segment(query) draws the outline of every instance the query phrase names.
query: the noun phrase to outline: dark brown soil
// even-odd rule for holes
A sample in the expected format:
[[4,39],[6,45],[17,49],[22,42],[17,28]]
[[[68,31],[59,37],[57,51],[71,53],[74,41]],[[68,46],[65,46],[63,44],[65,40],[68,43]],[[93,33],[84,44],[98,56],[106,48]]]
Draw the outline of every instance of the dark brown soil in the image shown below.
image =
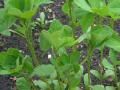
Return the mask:
[[[40,11],[44,11],[46,15],[47,20],[49,21],[55,18],[60,20],[63,24],[68,24],[69,18],[64,14],[63,13],[61,10],[61,6],[64,2],[66,0],[55,0],[55,3],[48,5],[44,5],[40,6]],[[22,39],[18,36],[14,34],[11,35],[13,36],[7,37],[0,35],[0,52],[3,51],[7,50],[9,48],[14,47],[12,48],[17,48],[21,50],[26,54],[30,54],[28,50],[24,39]],[[38,56],[39,57],[44,59],[43,63],[48,63],[49,61],[47,57],[50,52],[49,52],[46,54],[42,55],[42,51],[39,49],[39,45],[37,39],[38,41],[39,33],[42,30],[39,28],[37,26],[35,31],[34,29],[34,34],[33,32],[35,45],[36,52]],[[13,90],[13,88],[12,88],[14,85],[14,80],[13,82],[10,78],[10,76],[0,76],[0,90]],[[100,58],[100,51],[96,50],[94,53],[93,57],[92,57],[94,61],[93,62],[91,66],[92,69],[97,69],[98,67],[99,62]],[[82,45],[78,45],[78,50],[82,50],[82,57],[80,58],[84,58],[86,55],[86,50],[87,48],[85,44],[80,44]],[[120,32],[120,21],[119,19],[116,23],[115,21],[115,29],[119,34]],[[107,85],[114,85],[114,82],[112,82],[108,80],[102,82],[104,83],[102,84]],[[99,79],[98,81],[94,76],[91,76],[93,79],[92,78],[93,84],[99,83]],[[110,50],[106,48],[104,51],[104,57],[108,56],[109,51]],[[76,35],[79,36],[81,34],[81,30],[78,28],[76,31]],[[3,7],[3,4],[2,0],[0,0],[0,8]],[[39,17],[39,14],[37,14],[34,18]],[[83,83],[81,83],[82,86],[80,87],[84,87]],[[118,72],[118,76],[120,76],[120,72]],[[86,66],[85,64],[84,66]],[[82,90],[84,90],[83,88]]]

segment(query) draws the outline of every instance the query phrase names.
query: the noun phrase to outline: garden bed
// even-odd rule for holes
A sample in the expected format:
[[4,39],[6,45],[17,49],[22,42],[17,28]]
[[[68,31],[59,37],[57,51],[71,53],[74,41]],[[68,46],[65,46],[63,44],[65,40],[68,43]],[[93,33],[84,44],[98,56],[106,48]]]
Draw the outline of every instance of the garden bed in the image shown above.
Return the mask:
[[[42,5],[40,6],[41,10],[39,11],[45,12],[46,16],[47,23],[48,22],[50,22],[52,20],[55,18],[60,20],[64,25],[67,25],[69,21],[69,19],[67,15],[62,12],[61,7],[64,3],[64,0],[57,0],[52,4],[46,5]],[[12,48],[17,48],[21,50],[22,50],[23,53],[30,55],[29,51],[28,50],[24,39],[21,39],[18,35],[14,34],[11,34],[13,35],[8,37],[1,35],[0,36],[0,53],[1,51],[5,51],[9,48],[14,47]],[[35,49],[38,57],[39,56],[43,60],[42,62],[46,64],[48,64],[50,62],[48,58],[48,55],[51,54],[51,51],[50,51],[45,54],[41,54],[43,53],[39,48],[39,43],[38,41],[39,33],[41,30],[39,26],[36,26],[36,30],[35,28],[33,35],[34,37]],[[15,90],[15,82],[12,78],[11,80],[11,76],[0,76],[0,90]],[[93,57],[92,55],[93,62],[91,66],[91,69],[95,69],[99,67],[98,66],[100,61],[100,52],[99,50],[95,50],[94,53]],[[83,59],[86,57],[87,51],[87,46],[83,43],[79,45],[77,45],[78,51],[81,51],[82,53],[82,57],[79,57]],[[102,81],[103,85],[107,86],[111,85],[112,86],[117,86],[113,83],[115,83],[111,78],[111,77],[106,80]],[[114,25],[114,29],[120,34],[120,20],[116,21]],[[100,84],[100,81],[92,75],[91,76],[92,80],[92,84]],[[76,33],[75,31],[76,37],[78,37],[82,34],[81,32],[81,28],[79,27],[77,28],[76,29]],[[109,49],[107,47],[104,51],[103,57],[107,57],[109,53]],[[84,87],[83,81],[82,79],[81,86],[80,85],[81,89],[81,90],[85,90]],[[117,70],[117,75],[120,81],[120,70]],[[85,62],[84,66],[86,70],[84,70],[85,72],[83,73],[87,72],[87,66]],[[3,2],[0,0],[0,7],[2,7]],[[106,19],[103,23],[108,24]],[[35,17],[35,18],[39,17],[39,15],[38,13]],[[46,28],[50,27],[49,26],[49,23],[48,24],[48,26]],[[70,50],[71,49],[67,50],[70,51]]]

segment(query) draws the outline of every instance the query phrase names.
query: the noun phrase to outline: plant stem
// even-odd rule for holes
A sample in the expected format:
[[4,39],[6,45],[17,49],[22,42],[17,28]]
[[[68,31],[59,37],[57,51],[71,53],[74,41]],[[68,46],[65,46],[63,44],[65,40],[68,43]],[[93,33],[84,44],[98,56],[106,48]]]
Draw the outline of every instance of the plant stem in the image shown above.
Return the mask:
[[56,74],[57,72],[57,77],[60,89],[60,90],[64,90],[63,85],[62,85],[60,76],[56,65],[55,64]]
[[93,51],[92,47],[90,46],[88,50],[87,60],[88,72],[88,81],[89,79],[88,84],[87,90],[90,90],[91,79],[90,78],[90,70],[91,62],[91,58]]
[[[60,87],[60,90],[64,90],[63,85],[62,85],[60,76],[58,70],[56,63],[55,66],[54,64],[57,75],[57,79]],[[53,58],[56,58],[55,50],[52,48],[52,52]]]
[[74,27],[74,22],[72,12],[72,7],[73,9],[72,4],[73,0],[68,0],[69,9],[70,21],[70,25],[73,29]]
[[113,30],[114,28],[114,20],[110,19],[110,25]]
[[39,61],[38,60],[35,52],[33,40],[32,35],[32,29],[31,29],[29,24],[27,24],[26,28],[26,32],[25,32],[27,44],[29,50],[30,50],[32,57],[34,65],[37,66],[39,65]]

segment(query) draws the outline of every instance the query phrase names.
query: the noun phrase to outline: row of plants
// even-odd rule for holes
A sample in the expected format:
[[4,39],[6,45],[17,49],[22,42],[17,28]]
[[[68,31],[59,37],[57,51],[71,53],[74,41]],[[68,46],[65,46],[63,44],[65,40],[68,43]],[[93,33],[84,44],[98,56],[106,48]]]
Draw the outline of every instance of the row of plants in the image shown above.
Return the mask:
[[[36,21],[33,18],[33,17],[39,9],[39,5],[46,4],[54,3],[54,1],[48,0],[4,0],[4,8],[0,8],[0,32],[2,35],[9,36],[11,35],[11,32],[18,35],[22,38],[26,40],[26,43],[31,55],[24,54],[19,50],[15,48],[10,48],[6,51],[0,52],[0,75],[11,75],[16,77],[16,86],[17,90],[80,90],[80,84],[83,79],[84,82],[85,90],[120,90],[120,83],[119,78],[117,75],[118,68],[120,64],[120,62],[117,57],[120,51],[120,37],[118,33],[114,31],[114,22],[120,18],[120,0],[67,0],[62,7],[62,11],[69,16],[69,25],[64,25],[58,20],[54,19],[50,25],[48,30],[45,30],[46,24],[45,25],[46,17],[42,11],[40,14],[39,24],[42,29],[39,35],[39,42],[40,48],[44,53],[51,49],[52,57],[49,64],[42,64],[42,60],[36,54],[34,47],[34,43],[32,33],[34,29],[34,25]],[[93,53],[97,48],[100,52],[100,61],[98,70],[91,70],[91,65],[93,61],[92,57]],[[84,60],[80,59],[81,55],[81,51],[78,51],[76,47],[82,42],[87,46],[87,55]],[[110,76],[115,83],[115,86],[104,86],[102,81],[108,79]],[[100,80],[100,85],[92,85],[91,75],[93,75]],[[76,38],[75,33],[77,27],[81,27],[83,34]],[[110,49],[109,56],[105,58],[103,55],[104,47],[108,47]],[[108,16],[110,19],[109,25],[105,25],[103,22]],[[87,72],[83,66],[84,63],[87,63]],[[71,47],[71,52],[66,51]]]

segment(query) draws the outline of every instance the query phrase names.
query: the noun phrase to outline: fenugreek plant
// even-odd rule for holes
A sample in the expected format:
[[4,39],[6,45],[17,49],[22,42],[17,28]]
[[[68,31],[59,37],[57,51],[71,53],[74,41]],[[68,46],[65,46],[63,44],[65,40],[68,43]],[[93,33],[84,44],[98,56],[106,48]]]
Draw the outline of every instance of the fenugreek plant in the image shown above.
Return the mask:
[[[62,8],[63,12],[69,17],[69,21],[68,25],[64,25],[58,20],[54,19],[50,25],[48,30],[44,30],[45,24],[45,16],[43,12],[40,13],[39,25],[41,26],[43,30],[41,30],[40,35],[38,40],[40,45],[40,49],[44,52],[51,51],[52,53],[52,58],[50,59],[50,63],[46,64],[42,64],[42,58],[38,57],[34,48],[34,43],[32,33],[34,29],[33,26],[34,22],[33,17],[39,9],[39,5],[44,4],[54,3],[54,1],[46,0],[5,0],[4,3],[5,3],[4,8],[0,8],[0,33],[4,35],[10,36],[11,32],[24,38],[26,41],[27,46],[31,54],[30,55],[26,55],[20,52],[20,50],[14,48],[10,48],[6,51],[0,52],[0,75],[11,75],[16,77],[16,86],[17,90],[80,90],[80,84],[83,79],[84,81],[85,90],[120,90],[120,82],[118,79],[117,72],[120,62],[117,57],[120,51],[120,37],[118,33],[114,29],[114,21],[120,18],[120,0],[107,0],[109,1],[103,0],[66,0]],[[91,70],[92,56],[95,49],[101,50],[100,57],[99,70]],[[84,60],[81,60],[81,51],[77,50],[76,46],[80,44],[81,42],[85,43],[87,47],[87,55]],[[116,86],[106,86],[102,85],[102,81],[108,79],[110,76],[114,82],[115,81]],[[100,85],[92,85],[91,74],[100,80]],[[76,27],[82,27],[82,34],[77,38],[75,37]],[[109,55],[107,58],[103,57],[103,51],[106,46],[110,49]],[[110,22],[108,26],[103,23],[104,19],[110,17]],[[83,63],[87,63],[87,71],[84,71]],[[71,52],[68,52],[68,49],[71,49]]]
[[[117,69],[119,65],[119,60],[117,60],[117,55],[113,52],[119,52],[120,50],[119,46],[120,42],[120,38],[118,34],[118,33],[115,32],[114,27],[114,21],[115,21],[120,18],[120,12],[119,8],[120,1],[118,0],[66,0],[66,2],[63,6],[62,9],[70,18],[70,24],[69,24],[74,30],[76,26],[77,27],[80,26],[82,27],[83,35],[82,35],[76,40],[76,44],[81,43],[82,41],[86,43],[88,49],[88,53],[85,59],[80,63],[82,64],[86,62],[87,62],[88,69],[86,74],[84,76],[84,85],[85,83],[86,90],[108,90],[110,89],[115,90],[120,88],[117,73]],[[91,58],[95,49],[99,49],[101,53],[101,59],[99,65],[100,70],[90,70],[91,64],[94,61],[90,60],[93,58]],[[115,80],[116,84],[117,87],[109,86],[110,87],[105,87],[102,85],[102,81],[110,76]],[[94,75],[98,78],[100,79],[101,83],[100,85],[96,85],[92,86],[91,83],[92,83],[91,80],[90,73]],[[110,61],[108,60],[103,57],[103,51],[105,47],[107,47],[111,49],[110,54]],[[109,25],[105,25],[103,22],[105,18],[108,18],[109,16],[110,20]],[[105,72],[103,70],[104,68]],[[116,61],[116,65],[115,63]],[[75,30],[74,31],[75,33]]]

